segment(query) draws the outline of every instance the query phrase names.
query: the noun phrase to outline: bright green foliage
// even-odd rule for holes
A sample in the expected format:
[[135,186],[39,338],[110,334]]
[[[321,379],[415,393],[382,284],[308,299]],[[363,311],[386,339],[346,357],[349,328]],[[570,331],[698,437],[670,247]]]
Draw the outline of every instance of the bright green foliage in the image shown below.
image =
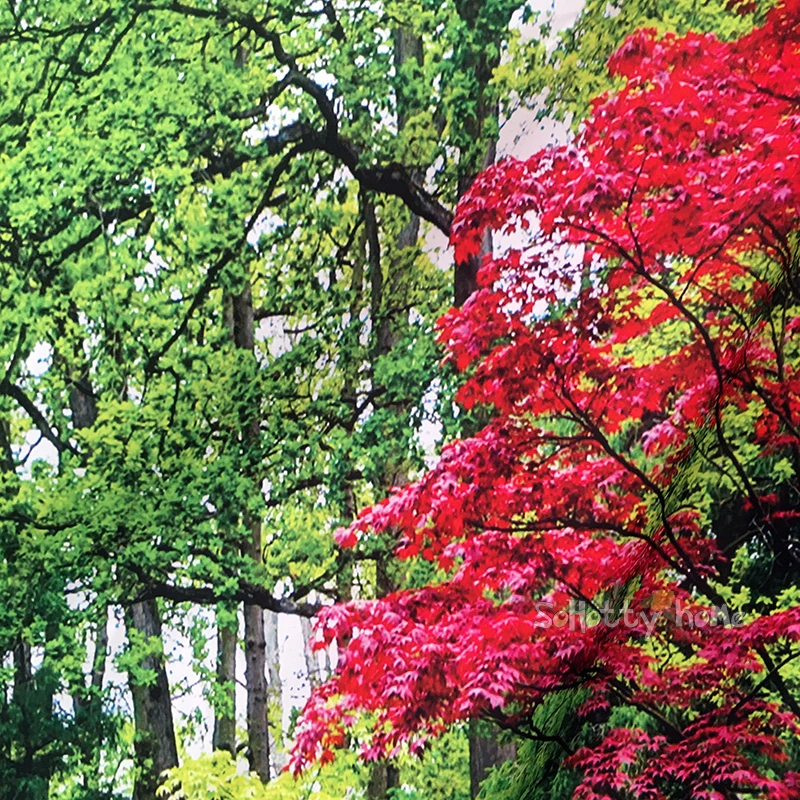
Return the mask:
[[[173,771],[161,790],[161,796],[167,800],[338,800],[365,798],[370,768],[360,760],[354,751],[341,753],[334,762],[307,772],[297,780],[287,771],[265,786],[253,775],[242,771],[227,753],[218,752],[195,759],[186,760],[179,769]],[[464,731],[452,731],[436,741],[421,759],[399,755],[400,788],[390,790],[390,800],[469,800],[469,779],[464,769],[467,756],[467,743]]]
[[390,800],[469,800],[470,795],[469,776],[464,767],[468,760],[468,745],[466,731],[462,729],[454,729],[431,743],[420,759],[404,755],[399,758],[400,788],[392,793]]

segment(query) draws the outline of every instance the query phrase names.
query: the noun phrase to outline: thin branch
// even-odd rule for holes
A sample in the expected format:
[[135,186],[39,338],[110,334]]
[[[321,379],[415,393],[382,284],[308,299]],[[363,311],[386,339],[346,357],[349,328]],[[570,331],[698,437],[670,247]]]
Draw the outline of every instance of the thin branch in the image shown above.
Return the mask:
[[9,382],[6,377],[0,383],[0,394],[14,399],[30,417],[34,424],[43,436],[52,443],[59,453],[67,451],[77,455],[81,453],[71,444],[61,439],[58,434],[50,425],[44,415],[19,387]]

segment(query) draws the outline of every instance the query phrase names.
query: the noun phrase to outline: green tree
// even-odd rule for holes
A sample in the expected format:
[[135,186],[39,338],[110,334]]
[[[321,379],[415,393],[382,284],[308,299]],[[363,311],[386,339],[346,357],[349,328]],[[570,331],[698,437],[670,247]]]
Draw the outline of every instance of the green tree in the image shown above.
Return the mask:
[[[221,679],[229,691],[219,704],[219,746],[236,749],[230,688],[231,608],[245,604],[250,705],[249,758],[263,781],[270,777],[261,609],[310,615],[309,591],[335,596],[366,577],[373,593],[378,574],[339,555],[325,534],[422,464],[415,432],[438,360],[431,325],[452,296],[447,275],[430,262],[421,246],[428,225],[448,233],[452,206],[485,162],[497,129],[497,97],[490,83],[517,3],[314,5],[235,2],[83,4],[21,1],[0,9],[0,64],[8,79],[0,100],[0,237],[4,300],[0,314],[5,372],[2,383],[4,585],[13,601],[3,623],[3,652],[16,654],[17,690],[9,706],[10,743],[21,737],[20,709],[36,709],[38,740],[8,747],[13,792],[29,780],[86,798],[116,791],[103,766],[123,759],[129,744],[116,686],[104,683],[107,609],[126,609],[129,645],[116,666],[127,673],[134,702],[137,796],[151,795],[161,769],[176,759],[161,625],[177,627],[186,602],[220,607]],[[463,301],[474,264],[456,271]],[[72,707],[52,713],[61,693],[72,698]]]

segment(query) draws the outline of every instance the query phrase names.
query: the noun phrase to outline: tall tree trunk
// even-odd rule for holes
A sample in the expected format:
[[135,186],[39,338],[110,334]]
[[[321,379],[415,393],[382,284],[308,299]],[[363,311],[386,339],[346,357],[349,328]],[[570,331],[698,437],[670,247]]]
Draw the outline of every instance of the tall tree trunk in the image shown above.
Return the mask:
[[482,783],[489,774],[490,769],[516,757],[516,745],[512,742],[500,744],[499,739],[499,730],[493,725],[475,720],[471,720],[469,726],[470,791],[473,798],[477,797]]
[[[134,671],[129,672],[128,680],[133,699],[135,732],[134,738],[137,772],[132,800],[155,800],[155,794],[162,772],[175,767],[179,764],[173,724],[170,691],[163,652],[145,655],[139,666],[156,677],[141,681],[137,680]],[[134,638],[133,634],[151,644],[156,640],[160,646],[162,642],[161,620],[156,601],[151,600],[132,604],[127,614],[127,623],[129,638]]]
[[[373,327],[372,358],[376,360],[390,353],[400,337],[397,330],[398,319],[386,309],[385,297],[396,297],[407,277],[404,270],[408,268],[407,251],[418,246],[420,218],[413,213],[401,230],[391,254],[388,276],[388,287],[385,286],[377,219],[371,198],[365,195],[363,202],[370,284],[370,317]],[[396,92],[398,132],[404,129],[410,116],[416,110],[416,97],[406,89],[416,84],[407,73],[420,70],[423,66],[424,56],[422,39],[405,26],[397,26],[393,32],[394,46],[393,58],[398,77]],[[400,785],[399,768],[391,761],[381,761],[372,765],[366,796],[372,800],[386,800],[390,790]],[[382,467],[380,493],[386,495],[391,488],[407,482],[407,453],[393,453]],[[379,559],[376,563],[376,597],[383,597],[395,588],[387,570],[386,562]],[[414,172],[413,177],[418,180],[422,177]],[[404,409],[397,407],[396,412],[401,414]]]
[[232,611],[226,608],[219,608],[216,615],[217,625],[217,649],[216,676],[222,698],[221,702],[215,711],[215,719],[212,740],[213,750],[224,750],[235,756],[236,750],[236,734],[235,673],[238,630],[238,620],[236,610]]
[[[222,701],[215,711],[215,721],[212,739],[213,750],[225,750],[235,756],[237,750],[236,735],[236,657],[238,650],[239,618],[239,606],[229,607],[219,606],[216,612],[217,634],[217,661],[216,676],[219,690],[222,694]],[[223,298],[223,313],[225,324],[229,332],[231,340],[235,345],[236,335],[234,317],[233,296],[226,293]]]
[[[394,341],[393,321],[383,308],[384,283],[378,227],[374,204],[371,196],[366,192],[362,192],[361,201],[365,227],[370,289],[370,317],[373,329],[371,355],[373,362],[390,351]],[[390,761],[380,761],[372,764],[367,790],[367,797],[371,800],[386,800],[389,790],[399,786],[399,773],[396,766]],[[379,488],[382,494],[388,493],[389,488],[395,481],[395,476],[404,460],[406,454],[394,453],[383,466],[383,478]],[[376,597],[382,597],[391,591],[384,560],[380,559],[376,561]],[[403,277],[398,275],[396,281]]]
[[[266,647],[263,608],[245,603],[243,612],[244,620],[245,652],[245,675],[247,695],[247,708],[248,756],[251,770],[266,784],[270,778],[270,757],[268,719],[268,694],[266,674]],[[230,313],[228,321],[235,347],[254,354],[255,334],[255,325],[250,278],[247,274],[244,290],[226,300],[226,317]],[[249,531],[249,539],[242,551],[257,564],[262,563],[262,520],[246,510],[242,516],[244,526]],[[255,445],[259,438],[260,413],[254,413],[245,424],[241,432],[242,440],[245,445]],[[234,62],[236,67],[241,70],[247,61],[249,52],[246,46],[239,45]],[[257,487],[260,493],[260,480]]]
[[[280,675],[279,615],[273,611],[265,610],[264,614],[269,700],[282,719],[283,714],[282,693],[282,683]],[[273,765],[276,773],[280,773],[288,763],[288,754],[282,743],[273,732],[279,729],[279,725],[274,725],[271,730],[270,751]]]
[[313,628],[311,620],[305,617],[300,617],[300,623],[303,642],[305,666],[309,683],[312,689],[321,684],[322,678],[317,651],[313,650]]
[[[245,673],[247,693],[247,725],[250,768],[266,783],[270,778],[270,758],[268,720],[268,694],[266,674],[266,646],[263,610],[260,606],[244,604],[245,650]],[[232,323],[234,344],[237,348],[254,353],[254,316],[250,281],[248,277],[244,290],[232,298]],[[250,535],[242,551],[257,564],[262,563],[262,520],[246,510],[243,514],[243,522]],[[259,414],[255,413],[245,424],[241,433],[244,444],[255,446],[259,438]],[[261,490],[259,481],[257,488]]]
[[245,672],[247,697],[248,756],[251,770],[265,783],[270,780],[269,757],[268,702],[267,682],[265,677],[266,659],[266,646],[264,634],[263,614],[260,606],[245,604],[244,609],[245,635]]
[[[87,789],[99,789],[97,768],[99,768],[104,743],[101,723],[102,713],[102,691],[108,655],[108,608],[104,606],[98,610],[98,618],[95,628],[95,648],[88,683],[83,690],[76,691],[73,696],[76,723],[84,732],[81,738],[81,746],[85,763],[94,770],[86,776]],[[76,346],[73,355],[79,370],[72,373],[69,400],[73,430],[80,430],[92,427],[97,419],[97,403],[88,369],[84,362],[85,358],[82,347]],[[79,318],[77,308],[72,304],[69,313],[70,317],[77,326]]]

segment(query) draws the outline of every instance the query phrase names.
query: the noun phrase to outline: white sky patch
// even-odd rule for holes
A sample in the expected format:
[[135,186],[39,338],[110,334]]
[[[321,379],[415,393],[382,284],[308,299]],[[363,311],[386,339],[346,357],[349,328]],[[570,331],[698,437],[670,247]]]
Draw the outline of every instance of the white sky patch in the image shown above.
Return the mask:
[[25,363],[27,371],[32,375],[38,377],[44,374],[51,365],[53,352],[50,344],[46,342],[39,342],[34,347],[29,357]]
[[243,137],[246,143],[251,146],[255,145],[262,141],[267,137],[277,135],[281,129],[299,120],[299,111],[286,109],[276,105],[271,105],[267,110],[266,119],[254,125],[243,133]]

